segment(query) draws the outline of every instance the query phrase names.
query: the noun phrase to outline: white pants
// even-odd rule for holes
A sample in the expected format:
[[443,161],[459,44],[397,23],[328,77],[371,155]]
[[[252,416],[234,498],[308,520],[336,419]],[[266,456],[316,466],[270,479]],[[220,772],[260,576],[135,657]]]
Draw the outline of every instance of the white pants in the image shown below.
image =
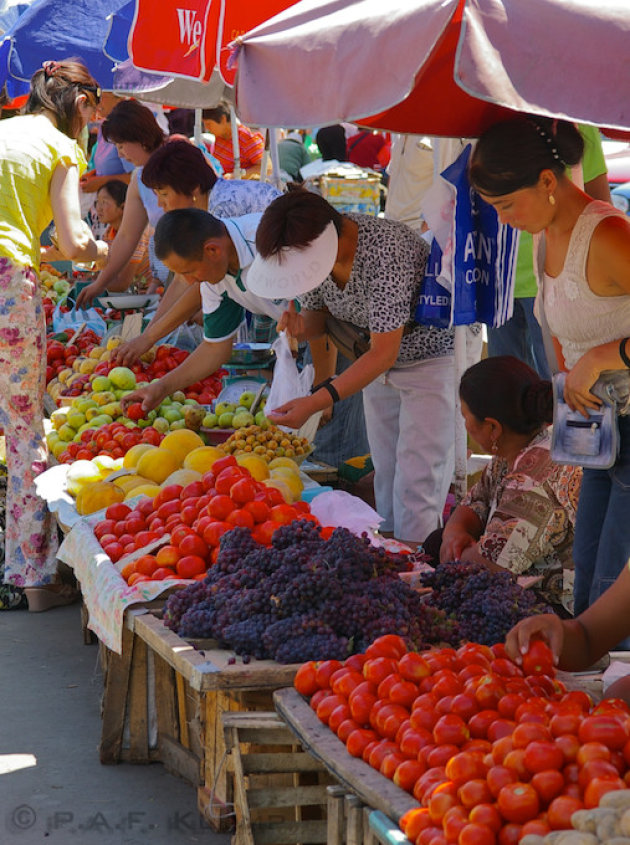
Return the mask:
[[454,365],[452,356],[419,362],[412,366],[390,369],[362,390],[367,431],[375,474],[375,495],[377,511],[384,520],[380,529],[394,532],[395,537],[403,541],[421,542],[435,529],[441,525],[441,517],[454,470],[454,425],[455,403]]

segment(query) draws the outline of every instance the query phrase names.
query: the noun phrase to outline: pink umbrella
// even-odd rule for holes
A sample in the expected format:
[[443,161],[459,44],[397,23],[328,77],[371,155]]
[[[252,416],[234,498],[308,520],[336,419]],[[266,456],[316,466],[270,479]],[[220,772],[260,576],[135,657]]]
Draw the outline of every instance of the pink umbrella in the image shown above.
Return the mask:
[[236,40],[238,113],[244,121],[269,126],[315,126],[347,120],[394,131],[461,137],[477,136],[490,124],[515,110],[565,117],[606,127],[630,128],[630,98],[624,95],[630,75],[630,3],[626,0],[387,0],[303,0]]

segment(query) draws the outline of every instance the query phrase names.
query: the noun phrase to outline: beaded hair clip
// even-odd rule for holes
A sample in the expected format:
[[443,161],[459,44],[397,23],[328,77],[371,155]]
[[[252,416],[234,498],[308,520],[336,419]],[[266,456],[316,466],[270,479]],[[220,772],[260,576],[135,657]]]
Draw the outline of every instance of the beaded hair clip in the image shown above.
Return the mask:
[[59,69],[60,67],[60,63],[52,60],[47,61],[43,62],[42,67],[44,71],[47,78],[54,77]]
[[548,146],[551,153],[554,159],[563,166],[567,166],[561,157],[557,147],[549,133],[539,124],[535,120],[530,118],[530,122],[534,127],[539,135],[545,142]]

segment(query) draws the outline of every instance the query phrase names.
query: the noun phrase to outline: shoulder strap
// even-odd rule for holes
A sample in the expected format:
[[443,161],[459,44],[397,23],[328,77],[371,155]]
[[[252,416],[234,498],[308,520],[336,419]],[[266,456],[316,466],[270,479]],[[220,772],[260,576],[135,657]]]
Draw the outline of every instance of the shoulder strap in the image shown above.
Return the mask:
[[366,131],[362,131],[348,146],[348,152],[352,151],[363,139],[367,137],[370,133]]
[[546,251],[546,242],[544,234],[542,234],[537,245],[537,252],[536,256],[538,273],[538,281],[540,293],[540,319],[542,336],[548,365],[552,375],[555,375],[559,370],[556,352],[553,342],[545,311],[544,292],[544,270]]

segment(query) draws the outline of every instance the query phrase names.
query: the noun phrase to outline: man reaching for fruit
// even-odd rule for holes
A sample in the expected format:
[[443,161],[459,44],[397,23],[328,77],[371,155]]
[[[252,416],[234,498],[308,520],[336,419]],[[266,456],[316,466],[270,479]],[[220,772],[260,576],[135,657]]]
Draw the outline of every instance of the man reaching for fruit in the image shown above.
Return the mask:
[[[201,286],[203,316],[204,342],[180,365],[162,378],[128,395],[123,401],[124,408],[135,402],[141,402],[145,413],[158,406],[163,399],[175,391],[202,379],[229,361],[235,336],[245,317],[245,310],[278,320],[288,306],[287,301],[266,299],[251,292],[246,283],[248,270],[256,255],[255,235],[261,214],[252,214],[237,218],[220,220],[200,209],[186,208],[170,211],[158,221],[154,237],[156,255],[171,270],[186,280],[192,287]],[[150,347],[155,338],[163,337],[161,320],[168,320],[169,324],[188,308],[186,292],[163,318],[142,336]]]

